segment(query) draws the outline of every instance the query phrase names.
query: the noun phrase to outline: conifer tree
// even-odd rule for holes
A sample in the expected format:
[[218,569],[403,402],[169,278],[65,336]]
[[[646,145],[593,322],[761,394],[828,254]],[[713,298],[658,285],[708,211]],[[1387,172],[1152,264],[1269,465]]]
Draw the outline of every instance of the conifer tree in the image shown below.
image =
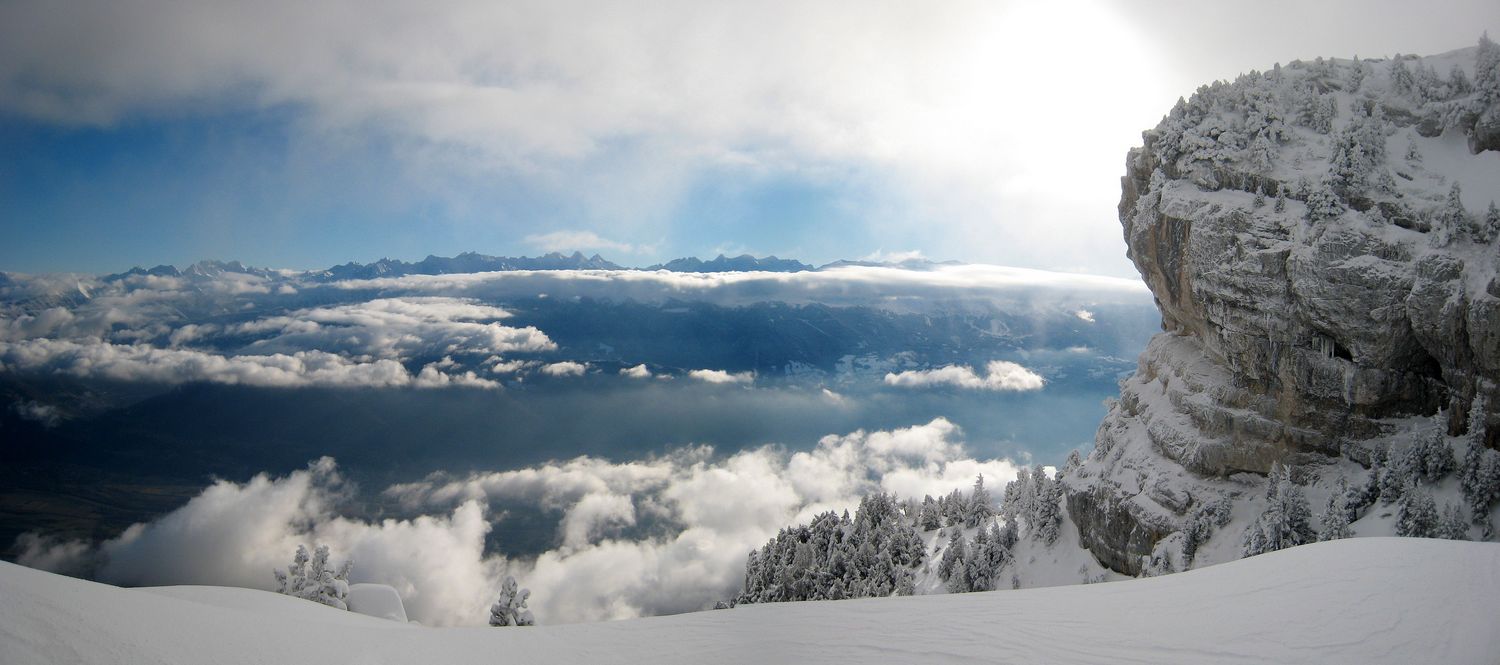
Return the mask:
[[1396,526],[1396,535],[1406,537],[1434,537],[1438,535],[1440,518],[1434,501],[1429,493],[1414,480],[1407,484],[1400,500]]
[[1066,459],[1062,470],[1065,475],[1072,473],[1082,466],[1083,460],[1081,454],[1077,449],[1073,449],[1068,455]]
[[1491,201],[1487,210],[1477,238],[1477,242],[1488,243],[1500,236],[1500,210],[1494,201]]
[[1465,517],[1461,508],[1451,503],[1446,505],[1439,523],[1437,537],[1452,540],[1468,540],[1468,521]]
[[336,570],[329,565],[330,550],[326,545],[318,546],[310,558],[304,545],[299,545],[292,564],[286,571],[273,570],[278,592],[347,611],[348,576],[352,570],[352,561],[347,561]]
[[1454,95],[1460,96],[1467,95],[1473,92],[1473,86],[1462,67],[1458,63],[1454,63],[1450,70],[1449,79],[1449,85]]
[[1319,540],[1325,541],[1346,538],[1351,536],[1350,525],[1350,518],[1347,503],[1348,486],[1345,478],[1340,476],[1334,489],[1330,494],[1321,521]]
[[1265,510],[1246,531],[1242,544],[1243,556],[1252,556],[1314,541],[1316,537],[1311,522],[1311,511],[1301,488],[1290,480],[1290,469],[1280,464],[1274,466],[1267,478],[1267,498]]
[[1397,452],[1393,442],[1383,457],[1378,468],[1379,480],[1379,500],[1382,505],[1388,505],[1399,501],[1410,478],[1411,474],[1405,462],[1405,457]]
[[924,499],[918,520],[919,528],[924,531],[928,531],[942,528],[943,524],[942,516],[937,502],[931,495],[927,495]]
[[976,532],[973,544],[969,548],[964,563],[964,569],[965,585],[968,591],[986,591],[994,589],[994,575],[997,571],[990,561],[995,555],[995,547],[990,538],[991,534],[988,529],[982,528]]
[[1415,85],[1414,77],[1406,67],[1401,55],[1398,52],[1392,60],[1388,71],[1391,81],[1392,90],[1401,95],[1410,95],[1414,91]]
[[1060,503],[1062,498],[1062,484],[1052,479],[1038,486],[1031,525],[1033,537],[1043,543],[1050,546],[1056,541],[1060,534],[1062,516]]
[[1316,222],[1336,218],[1342,215],[1347,210],[1334,190],[1334,181],[1328,176],[1319,181],[1318,185],[1310,190],[1306,199],[1309,221]]
[[514,577],[507,575],[503,581],[499,596],[490,609],[489,625],[496,627],[529,626],[534,625],[534,617],[526,605],[530,595],[529,589],[519,588]]
[[1348,91],[1351,93],[1357,93],[1363,85],[1366,73],[1362,62],[1356,54],[1353,59],[1348,80]]
[[1477,102],[1482,106],[1492,104],[1500,100],[1500,47],[1489,39],[1487,32],[1481,35],[1476,53],[1474,81],[1473,85],[1478,97]]
[[955,575],[963,565],[967,557],[967,545],[961,531],[955,531],[941,559],[938,570],[939,578],[945,582],[950,583],[950,590],[952,587],[952,580],[962,575]]
[[983,476],[979,475],[976,479],[969,500],[965,518],[965,525],[970,528],[976,527],[988,521],[994,514],[993,501],[988,491],[985,487]]

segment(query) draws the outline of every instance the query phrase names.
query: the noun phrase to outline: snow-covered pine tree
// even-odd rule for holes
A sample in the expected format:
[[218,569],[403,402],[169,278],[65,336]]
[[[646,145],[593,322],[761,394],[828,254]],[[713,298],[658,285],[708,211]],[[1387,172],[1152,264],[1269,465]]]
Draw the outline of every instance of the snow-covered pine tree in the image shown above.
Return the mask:
[[1500,236],[1500,209],[1493,200],[1488,207],[1482,223],[1479,227],[1479,231],[1476,235],[1476,242],[1483,243],[1488,243]]
[[1352,62],[1347,80],[1348,84],[1348,92],[1357,94],[1362,86],[1367,73],[1364,69],[1364,64],[1356,54]]
[[1429,538],[1438,536],[1440,518],[1435,503],[1430,494],[1417,481],[1413,480],[1407,484],[1400,500],[1396,526],[1396,535],[1406,537],[1424,537]]
[[1413,164],[1418,164],[1422,162],[1422,156],[1418,145],[1413,136],[1408,135],[1408,139],[1405,157],[1406,161]]
[[966,527],[973,528],[986,523],[994,516],[994,510],[992,497],[984,485],[984,477],[980,474],[976,479],[969,501],[964,522]]
[[1247,557],[1312,542],[1317,538],[1311,523],[1311,510],[1301,488],[1290,480],[1290,469],[1280,464],[1273,466],[1267,480],[1267,500],[1265,509],[1245,533],[1242,545],[1243,556]]
[[1430,102],[1439,101],[1446,97],[1446,91],[1440,79],[1434,69],[1424,63],[1419,62],[1416,66],[1413,75],[1414,82],[1413,87],[1414,96],[1419,103],[1425,104]]
[[1477,95],[1476,103],[1482,107],[1500,100],[1500,47],[1488,37],[1487,32],[1481,35],[1476,53],[1474,83],[1474,88]]
[[278,592],[334,607],[338,609],[347,610],[348,577],[352,569],[352,561],[347,561],[336,570],[329,565],[330,552],[328,546],[319,544],[310,558],[304,545],[299,545],[292,564],[286,571],[274,570]]
[[527,603],[530,593],[529,589],[519,588],[517,583],[513,576],[507,575],[503,581],[499,596],[490,609],[489,625],[495,627],[531,626],[535,623],[533,615],[527,607]]
[[1448,84],[1454,95],[1463,96],[1473,93],[1473,86],[1462,67],[1458,63],[1454,63],[1450,70]]
[[991,523],[989,530],[989,549],[981,554],[987,566],[994,572],[992,576],[998,579],[998,573],[1011,559],[1010,549],[1014,544],[1014,540],[1009,540],[1004,530],[997,524]]
[[1031,474],[1029,468],[1023,466],[1018,469],[1016,479],[1006,484],[1003,492],[1000,512],[1002,519],[1009,523],[1014,523],[1019,515],[1023,513],[1023,496],[1029,487]]
[[272,571],[278,583],[278,593],[297,596],[306,583],[306,567],[310,557],[304,545],[299,544],[295,553],[293,562],[285,572],[279,569]]
[[1464,515],[1462,508],[1451,503],[1446,505],[1439,522],[1437,537],[1452,540],[1467,540],[1469,521]]
[[944,506],[944,520],[945,526],[949,526],[962,525],[966,519],[968,502],[962,494],[961,490],[955,489],[946,497],[946,502]]
[[1446,443],[1443,432],[1444,425],[1439,421],[1435,421],[1433,429],[1416,440],[1412,446],[1408,448],[1404,455],[1406,459],[1404,466],[1413,474],[1421,478],[1425,483],[1435,483],[1455,469],[1456,465],[1452,451]]
[[1402,56],[1398,53],[1392,59],[1388,72],[1391,82],[1391,87],[1394,92],[1400,95],[1410,95],[1415,89],[1415,80],[1410,70],[1406,67]]
[[1324,541],[1346,538],[1351,536],[1350,525],[1350,517],[1347,503],[1348,491],[1348,484],[1344,477],[1340,476],[1335,486],[1331,492],[1321,519],[1321,528],[1319,534],[1319,540]]
[[1062,486],[1059,481],[1046,479],[1043,475],[1043,482],[1038,485],[1033,508],[1033,513],[1030,524],[1033,538],[1049,546],[1055,543],[1060,534],[1062,517],[1061,507],[1062,493]]
[[1379,500],[1382,505],[1388,505],[1399,501],[1412,475],[1412,470],[1408,468],[1408,458],[1396,450],[1393,442],[1381,459],[1377,467],[1379,491]]
[[931,495],[927,495],[924,499],[918,518],[918,528],[924,531],[928,531],[943,528],[943,519],[938,503]]
[[1066,458],[1062,471],[1065,475],[1074,473],[1078,468],[1082,466],[1083,459],[1080,453],[1077,449],[1072,449]]
[[1332,190],[1336,193],[1345,196],[1362,192],[1366,186],[1366,175],[1370,167],[1370,161],[1365,154],[1358,137],[1358,114],[1355,119],[1335,136],[1328,179]]
[[1483,441],[1484,431],[1482,423],[1483,411],[1488,405],[1481,396],[1471,408],[1471,420],[1468,438],[1468,446],[1458,473],[1460,488],[1473,520],[1482,526],[1485,536],[1489,537],[1492,528],[1489,522],[1490,509],[1500,498],[1500,452],[1486,448]]
[[986,528],[981,528],[976,531],[973,543],[968,549],[967,556],[963,563],[966,591],[988,591],[994,589],[994,576],[997,571],[996,567],[992,565],[991,561],[995,556],[995,546],[991,539],[991,532]]
[[1325,176],[1309,192],[1306,198],[1308,221],[1317,222],[1336,218],[1344,214],[1346,209],[1335,190],[1335,181],[1330,177]]
[[967,545],[961,530],[955,530],[939,564],[938,573],[941,580],[948,583],[955,577],[955,573],[963,566],[967,556]]
[[352,562],[346,561],[337,571],[329,565],[330,551],[328,545],[318,545],[308,566],[305,586],[300,597],[343,610],[347,610],[348,576],[352,569]]
[[1455,180],[1452,184],[1444,205],[1434,217],[1432,227],[1431,244],[1436,247],[1444,247],[1463,234],[1469,225],[1467,213],[1462,204],[1461,197],[1461,188],[1459,182]]
[[1273,208],[1275,212],[1280,213],[1285,212],[1287,197],[1286,192],[1287,188],[1284,184],[1278,187],[1274,206]]

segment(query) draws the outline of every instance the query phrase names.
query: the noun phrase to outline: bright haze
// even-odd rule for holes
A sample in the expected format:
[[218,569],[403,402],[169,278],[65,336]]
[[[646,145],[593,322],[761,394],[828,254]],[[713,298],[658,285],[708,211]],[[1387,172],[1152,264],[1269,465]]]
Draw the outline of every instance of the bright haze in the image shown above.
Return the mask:
[[1177,98],[1205,82],[1296,57],[1430,53],[1471,44],[1477,31],[1500,29],[1500,5],[1476,0],[1446,3],[1441,10],[1398,2],[1262,3],[1254,11],[1205,3],[995,2],[908,3],[442,2],[407,6],[350,2],[292,3],[12,2],[0,7],[0,184],[0,267],[21,272],[116,271],[135,265],[236,258],[256,266],[312,268],[385,256],[408,258],[473,250],[508,255],[557,250],[597,251],[628,265],[720,252],[788,255],[812,262],[919,251],[928,257],[1131,276],[1114,215],[1122,156]]

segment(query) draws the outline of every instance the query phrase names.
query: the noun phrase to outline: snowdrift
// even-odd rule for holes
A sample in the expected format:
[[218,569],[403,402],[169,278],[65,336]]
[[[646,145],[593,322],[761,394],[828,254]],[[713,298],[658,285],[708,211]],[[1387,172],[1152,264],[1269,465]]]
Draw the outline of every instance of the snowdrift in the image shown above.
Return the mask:
[[1102,584],[968,594],[759,605],[650,619],[518,629],[426,628],[359,615],[267,592],[217,587],[116,588],[0,562],[0,662],[15,665],[50,663],[196,663],[485,662],[501,658],[516,662],[601,663],[803,662],[1027,662],[1080,663],[1395,662],[1494,663],[1500,654],[1500,544],[1402,538],[1361,538],[1314,544],[1170,576]]

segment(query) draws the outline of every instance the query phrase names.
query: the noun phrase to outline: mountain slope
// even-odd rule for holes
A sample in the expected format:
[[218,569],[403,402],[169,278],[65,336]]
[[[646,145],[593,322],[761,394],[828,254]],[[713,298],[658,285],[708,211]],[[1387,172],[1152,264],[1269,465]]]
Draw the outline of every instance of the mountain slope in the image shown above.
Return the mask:
[[650,619],[509,630],[423,628],[371,618],[265,592],[215,587],[175,587],[128,590],[62,577],[9,564],[0,565],[0,658],[5,663],[194,663],[481,662],[503,656],[518,662],[668,663],[731,662],[1057,662],[1061,663],[1412,662],[1484,663],[1500,650],[1492,620],[1500,605],[1500,545],[1412,539],[1371,538],[1317,544],[1178,575],[1106,584],[954,595],[760,605]]

